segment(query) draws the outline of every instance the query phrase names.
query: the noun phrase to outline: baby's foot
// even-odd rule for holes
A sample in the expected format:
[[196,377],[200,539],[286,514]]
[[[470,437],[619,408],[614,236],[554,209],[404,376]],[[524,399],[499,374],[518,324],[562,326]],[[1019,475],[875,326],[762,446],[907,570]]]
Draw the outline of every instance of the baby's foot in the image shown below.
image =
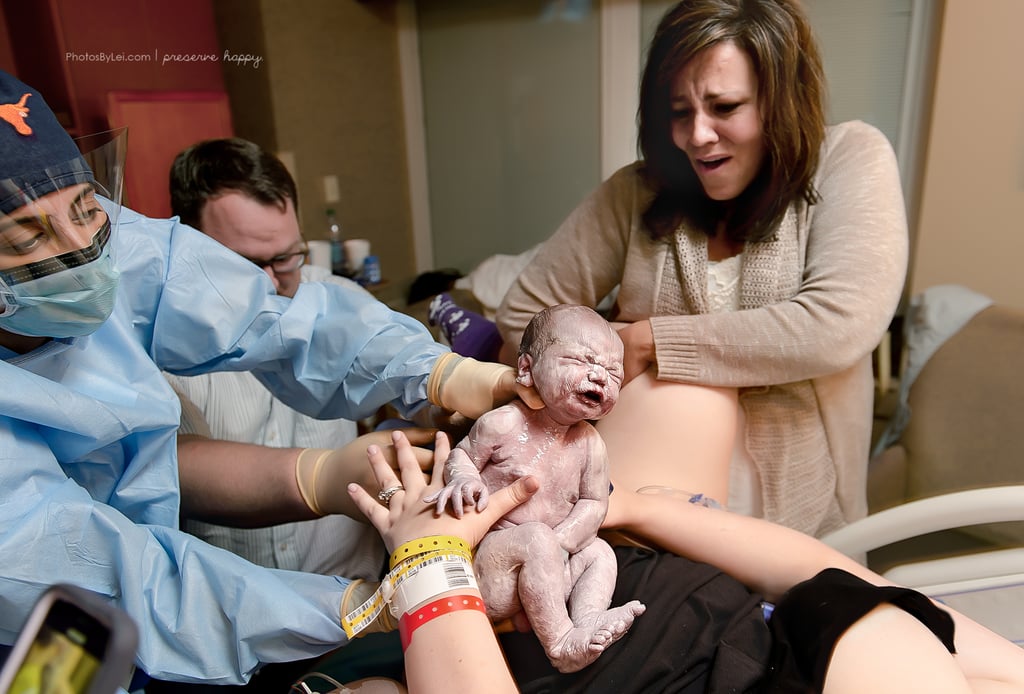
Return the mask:
[[646,608],[640,601],[632,601],[622,606],[591,614],[577,619],[575,626],[563,635],[548,652],[549,659],[560,672],[567,673],[576,672],[593,662],[605,649],[624,635],[632,625],[636,617],[642,614]]

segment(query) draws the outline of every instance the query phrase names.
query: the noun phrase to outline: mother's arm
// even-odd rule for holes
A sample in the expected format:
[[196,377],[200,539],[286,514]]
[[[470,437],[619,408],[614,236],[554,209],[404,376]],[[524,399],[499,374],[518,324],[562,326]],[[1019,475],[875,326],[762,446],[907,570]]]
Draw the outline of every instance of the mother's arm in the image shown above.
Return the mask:
[[[604,527],[622,530],[673,553],[716,566],[770,600],[777,600],[787,589],[829,567],[841,568],[876,585],[894,585],[890,581],[810,536],[767,521],[694,505],[681,498],[658,494],[648,495],[617,488],[612,494]],[[956,661],[975,692],[1024,692],[1024,650],[966,616],[942,605],[953,616],[956,626]],[[870,638],[887,638],[871,626]]]
[[603,527],[622,530],[678,555],[716,566],[770,600],[776,600],[792,586],[815,575],[826,567],[840,568],[871,582],[881,585],[891,583],[870,570],[808,535],[764,520],[689,503],[685,498],[667,494],[640,494],[617,486],[610,497],[609,508]]

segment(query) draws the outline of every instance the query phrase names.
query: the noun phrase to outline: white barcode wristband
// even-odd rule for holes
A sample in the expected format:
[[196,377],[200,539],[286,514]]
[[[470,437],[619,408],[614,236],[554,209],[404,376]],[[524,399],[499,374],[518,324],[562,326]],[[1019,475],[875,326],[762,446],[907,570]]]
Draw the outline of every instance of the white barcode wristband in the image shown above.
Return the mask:
[[459,555],[449,555],[442,561],[421,566],[417,572],[406,575],[405,580],[396,583],[389,607],[392,615],[398,618],[422,604],[447,591],[459,588],[478,589],[472,566]]
[[[432,552],[406,561],[388,573],[372,596],[342,618],[342,626],[348,637],[352,638],[373,623],[381,612],[387,607],[397,618],[421,603],[447,591],[459,588],[477,588],[471,562],[464,553]],[[399,591],[403,592],[396,600],[395,596]]]

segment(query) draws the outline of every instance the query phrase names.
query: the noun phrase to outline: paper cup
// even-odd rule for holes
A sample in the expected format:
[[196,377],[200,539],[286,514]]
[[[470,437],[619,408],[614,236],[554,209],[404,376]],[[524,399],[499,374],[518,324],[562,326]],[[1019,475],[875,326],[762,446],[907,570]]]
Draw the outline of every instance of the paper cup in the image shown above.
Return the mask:
[[370,255],[370,242],[365,239],[349,239],[344,241],[345,261],[346,268],[353,275],[358,275],[362,272],[365,259]]
[[328,270],[332,270],[331,257],[331,247],[329,241],[317,240],[308,241],[310,262],[312,265],[324,268]]

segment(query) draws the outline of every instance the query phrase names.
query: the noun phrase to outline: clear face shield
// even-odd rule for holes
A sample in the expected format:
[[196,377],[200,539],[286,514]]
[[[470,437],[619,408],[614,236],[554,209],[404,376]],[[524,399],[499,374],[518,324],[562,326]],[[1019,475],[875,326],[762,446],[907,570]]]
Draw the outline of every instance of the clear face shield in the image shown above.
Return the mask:
[[125,128],[75,140],[83,156],[47,168],[32,177],[34,184],[25,184],[25,177],[0,181],[0,292],[0,328],[20,335],[63,338],[91,334],[108,318],[113,308],[119,274],[114,263],[113,250],[121,202],[126,144]]

